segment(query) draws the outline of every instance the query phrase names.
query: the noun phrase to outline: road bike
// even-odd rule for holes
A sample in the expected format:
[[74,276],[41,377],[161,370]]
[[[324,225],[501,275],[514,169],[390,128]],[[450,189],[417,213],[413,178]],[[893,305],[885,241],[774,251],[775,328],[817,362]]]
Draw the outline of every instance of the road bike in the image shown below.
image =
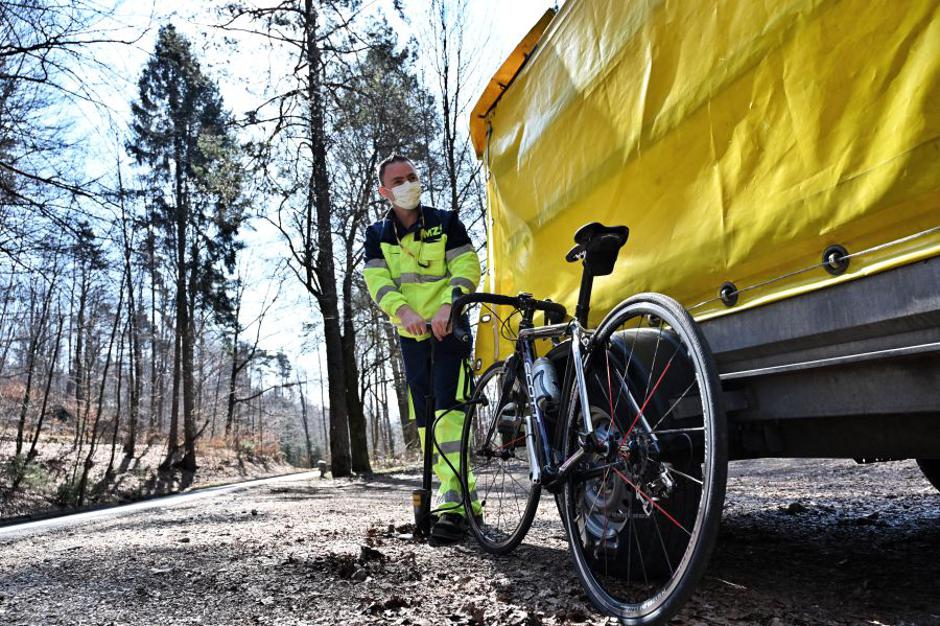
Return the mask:
[[[543,489],[555,495],[577,574],[594,606],[626,624],[663,623],[677,612],[701,578],[716,538],[724,498],[727,469],[727,434],[716,368],[707,344],[692,317],[675,300],[658,293],[638,293],[615,306],[594,329],[587,326],[594,277],[609,275],[630,233],[626,227],[591,223],[579,229],[565,260],[583,265],[577,308],[570,321],[565,306],[524,293],[515,297],[480,292],[456,298],[452,311],[456,319],[473,303],[481,304],[480,315],[497,315],[499,305],[513,311],[496,326],[515,346],[510,356],[493,364],[477,381],[469,401],[461,445],[460,474],[465,488],[474,479],[484,516],[467,518],[473,534],[485,552],[504,555],[518,546],[531,526]],[[536,312],[545,313],[544,324],[535,325]],[[537,349],[550,346],[540,357]],[[518,315],[517,332],[511,327]]]

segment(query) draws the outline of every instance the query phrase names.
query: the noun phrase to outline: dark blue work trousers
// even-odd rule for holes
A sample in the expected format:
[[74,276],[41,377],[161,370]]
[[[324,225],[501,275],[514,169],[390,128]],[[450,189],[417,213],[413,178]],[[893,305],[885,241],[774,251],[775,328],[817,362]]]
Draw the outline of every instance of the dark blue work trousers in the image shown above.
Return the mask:
[[[426,408],[427,396],[433,384],[436,412],[449,409],[459,402],[465,401],[469,393],[469,384],[464,373],[464,363],[470,354],[470,346],[458,341],[451,332],[442,342],[433,337],[421,341],[404,337],[399,337],[409,394],[411,418],[416,419],[418,428],[425,428],[429,421]],[[434,359],[433,372],[429,371],[432,345],[434,349]]]

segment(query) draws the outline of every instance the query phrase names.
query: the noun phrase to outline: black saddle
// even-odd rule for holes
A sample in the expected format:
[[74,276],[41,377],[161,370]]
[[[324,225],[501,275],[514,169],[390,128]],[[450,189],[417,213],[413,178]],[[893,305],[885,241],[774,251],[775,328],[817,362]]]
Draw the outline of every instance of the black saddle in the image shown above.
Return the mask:
[[573,262],[583,257],[584,270],[594,276],[602,276],[611,274],[620,249],[625,245],[629,235],[629,229],[625,226],[605,226],[597,222],[591,222],[579,228],[574,237],[576,245],[566,254],[566,261]]

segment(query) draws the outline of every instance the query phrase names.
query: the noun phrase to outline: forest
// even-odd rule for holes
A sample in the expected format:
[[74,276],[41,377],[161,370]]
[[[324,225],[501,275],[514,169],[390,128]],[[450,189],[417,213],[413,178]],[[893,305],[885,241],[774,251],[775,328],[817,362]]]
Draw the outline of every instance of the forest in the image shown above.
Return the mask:
[[[366,473],[415,453],[417,442],[407,405],[395,331],[369,297],[360,273],[364,229],[388,210],[376,192],[375,165],[392,151],[411,155],[422,173],[426,204],[458,211],[480,249],[485,246],[482,180],[465,128],[481,43],[467,37],[467,2],[429,1],[427,13],[407,13],[397,0],[383,8],[359,0],[201,3],[198,17],[150,15],[145,24],[126,24],[121,3],[1,0],[0,10],[0,517],[37,508],[76,506],[187,486],[209,465],[311,467],[324,460],[335,478]],[[223,98],[220,82],[241,71],[255,78],[236,108]],[[271,342],[282,317],[303,318],[303,331],[280,348]],[[144,63],[135,76],[121,76],[114,57],[142,49]],[[391,20],[409,22],[415,35],[402,38]],[[296,364],[298,349],[314,367]]]

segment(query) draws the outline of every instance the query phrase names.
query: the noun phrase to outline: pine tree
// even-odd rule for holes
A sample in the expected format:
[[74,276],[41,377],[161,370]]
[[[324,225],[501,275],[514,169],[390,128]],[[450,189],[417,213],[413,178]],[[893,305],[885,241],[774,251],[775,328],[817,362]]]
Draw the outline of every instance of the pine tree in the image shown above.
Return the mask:
[[[164,469],[176,463],[187,472],[196,470],[195,443],[197,435],[194,410],[194,358],[196,308],[209,308],[218,318],[231,316],[231,306],[224,289],[225,270],[233,270],[238,245],[236,237],[242,218],[242,171],[238,161],[239,148],[229,129],[229,118],[216,85],[202,70],[187,39],[170,24],[160,29],[155,50],[140,76],[138,100],[132,104],[132,138],[126,146],[138,164],[145,167],[151,202],[175,271],[175,349],[172,386],[170,435]],[[179,458],[179,401],[182,389],[183,455]]]

